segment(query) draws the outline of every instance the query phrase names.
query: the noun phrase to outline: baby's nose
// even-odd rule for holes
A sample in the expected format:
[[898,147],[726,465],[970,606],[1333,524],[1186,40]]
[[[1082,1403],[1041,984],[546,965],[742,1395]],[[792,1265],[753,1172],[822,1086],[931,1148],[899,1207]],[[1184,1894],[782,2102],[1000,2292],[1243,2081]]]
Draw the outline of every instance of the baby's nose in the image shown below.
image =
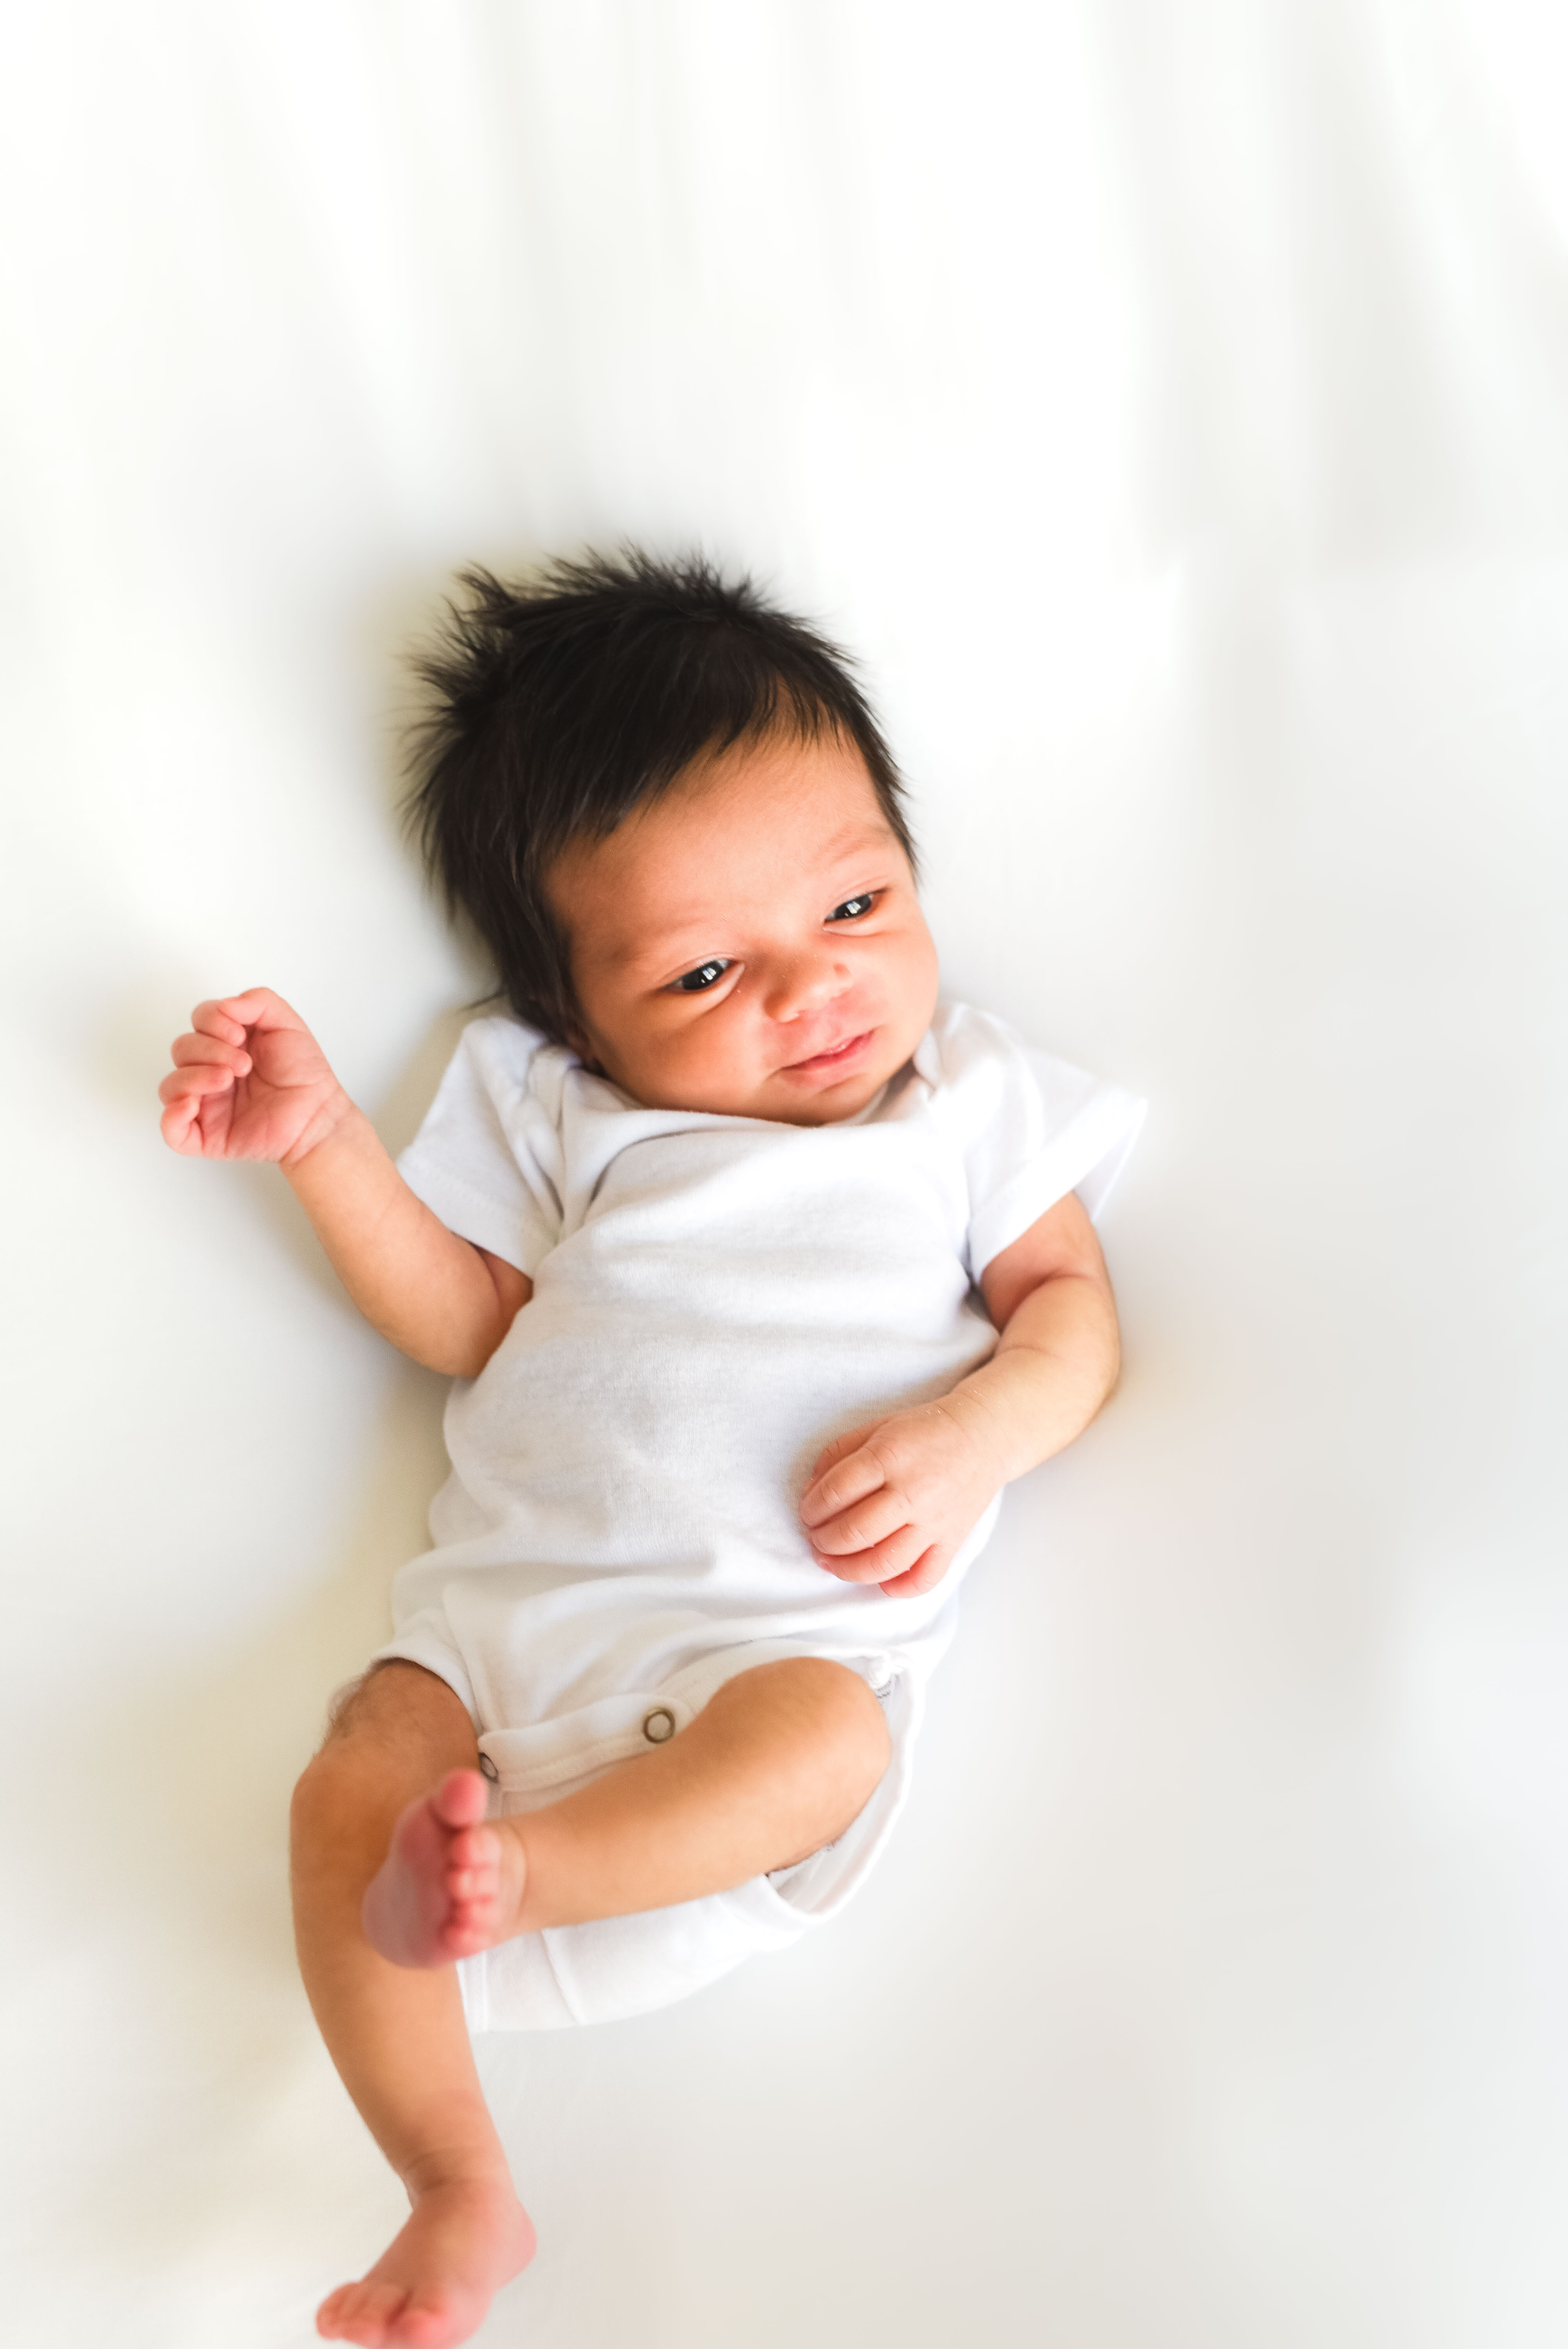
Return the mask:
[[826,1005],[846,990],[851,981],[849,968],[830,946],[799,954],[779,963],[771,974],[766,1006],[771,1018],[787,1022]]

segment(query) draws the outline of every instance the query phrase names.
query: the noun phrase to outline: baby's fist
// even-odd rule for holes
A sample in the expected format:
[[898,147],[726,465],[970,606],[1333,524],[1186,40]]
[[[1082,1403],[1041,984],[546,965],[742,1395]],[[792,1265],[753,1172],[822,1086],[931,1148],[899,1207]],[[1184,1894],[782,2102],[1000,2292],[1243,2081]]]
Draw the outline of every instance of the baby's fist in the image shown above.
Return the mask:
[[191,1028],[170,1048],[174,1067],[158,1088],[165,1108],[160,1124],[168,1145],[182,1154],[227,1159],[295,1161],[328,1134],[347,1109],[347,1101],[313,1036],[291,1008],[269,989],[254,988],[231,998],[208,1000],[195,1007]]
[[817,1459],[799,1509],[818,1564],[844,1581],[878,1583],[890,1596],[923,1592],[939,1580],[1006,1478],[985,1439],[984,1421],[957,1392],[934,1403],[899,1413],[836,1438]]

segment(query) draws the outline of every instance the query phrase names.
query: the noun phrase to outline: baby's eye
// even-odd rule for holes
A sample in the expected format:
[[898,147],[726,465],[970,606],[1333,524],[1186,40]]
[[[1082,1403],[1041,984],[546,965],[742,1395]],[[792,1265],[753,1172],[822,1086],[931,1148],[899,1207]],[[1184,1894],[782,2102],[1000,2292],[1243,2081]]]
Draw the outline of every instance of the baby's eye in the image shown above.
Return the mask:
[[726,958],[711,958],[673,983],[676,990],[690,993],[700,991],[713,985],[730,966]]
[[828,918],[835,921],[859,918],[871,909],[875,901],[875,892],[861,894],[842,902]]

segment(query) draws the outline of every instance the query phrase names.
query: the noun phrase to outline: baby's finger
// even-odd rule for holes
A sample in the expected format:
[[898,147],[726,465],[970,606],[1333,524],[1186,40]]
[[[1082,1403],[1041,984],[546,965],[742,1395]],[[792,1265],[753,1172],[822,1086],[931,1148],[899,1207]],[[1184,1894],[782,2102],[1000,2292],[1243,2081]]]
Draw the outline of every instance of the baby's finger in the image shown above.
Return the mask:
[[881,1587],[886,1595],[892,1597],[918,1594],[931,1588],[941,1579],[951,1561],[951,1553],[940,1545],[932,1545],[916,1562],[913,1568],[883,1581]]
[[885,1472],[877,1457],[862,1446],[839,1461],[814,1480],[801,1498],[800,1510],[801,1520],[809,1528],[819,1525],[880,1488],[885,1481]]
[[850,1430],[833,1439],[820,1452],[812,1464],[808,1481],[808,1489],[818,1481],[830,1467],[859,1449],[872,1435],[880,1423],[872,1423]]
[[236,1075],[247,1075],[253,1067],[252,1055],[241,1045],[210,1033],[192,1032],[177,1038],[171,1047],[171,1056],[178,1068],[199,1063],[220,1065]]
[[182,1100],[172,1103],[164,1110],[160,1121],[160,1133],[167,1145],[182,1154],[186,1154],[190,1131],[197,1112],[198,1102]]
[[271,988],[254,988],[200,1008],[217,1013],[245,1029],[257,1027],[266,1030],[304,1030],[304,1024],[290,1006]]
[[886,1488],[867,1496],[828,1521],[808,1528],[814,1550],[834,1557],[868,1550],[909,1522],[912,1515],[907,1497],[895,1488]]
[[242,1014],[242,1008],[248,999],[241,997],[222,999],[206,999],[197,1005],[191,1014],[191,1028],[197,1034],[232,1044],[242,1044],[246,1028],[251,1022]]
[[202,1096],[192,1094],[173,1101],[164,1111],[160,1122],[161,1134],[166,1143],[179,1154],[205,1155],[206,1139],[201,1121]]
[[217,1062],[197,1062],[172,1071],[163,1078],[158,1088],[159,1097],[168,1104],[187,1100],[194,1103],[208,1094],[232,1090],[236,1071]]
[[884,1584],[916,1568],[929,1544],[923,1531],[907,1523],[880,1543],[851,1556],[818,1555],[817,1563],[839,1579],[856,1584]]

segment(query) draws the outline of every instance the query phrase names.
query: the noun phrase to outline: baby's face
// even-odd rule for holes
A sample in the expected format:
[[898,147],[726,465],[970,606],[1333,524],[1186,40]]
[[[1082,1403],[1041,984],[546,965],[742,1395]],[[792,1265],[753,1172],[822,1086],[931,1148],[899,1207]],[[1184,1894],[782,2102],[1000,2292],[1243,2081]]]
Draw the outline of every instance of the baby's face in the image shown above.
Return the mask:
[[930,1022],[937,993],[937,963],[906,856],[886,822],[858,750],[828,734],[812,744],[773,736],[702,762],[603,842],[569,848],[551,874],[551,897],[569,936],[584,1059],[643,1103],[816,1125],[854,1115],[907,1060]]

